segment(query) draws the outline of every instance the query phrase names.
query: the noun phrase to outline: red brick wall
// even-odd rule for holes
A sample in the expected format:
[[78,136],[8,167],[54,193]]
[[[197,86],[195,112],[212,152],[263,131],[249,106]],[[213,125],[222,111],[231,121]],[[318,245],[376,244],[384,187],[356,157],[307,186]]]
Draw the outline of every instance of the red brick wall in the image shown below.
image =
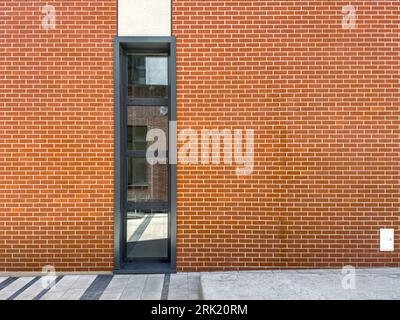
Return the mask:
[[[60,271],[112,270],[113,265],[113,37],[116,32],[116,2],[107,0],[89,1],[7,1],[0,1],[0,271],[37,271],[47,264],[53,265]],[[53,5],[56,10],[56,30],[44,30],[41,25],[43,5]]]
[[[236,177],[234,166],[178,165],[178,270],[228,270],[233,269],[338,267],[348,264],[361,267],[382,266],[400,266],[399,193],[399,128],[400,122],[399,63],[400,1],[277,1],[173,0],[173,33],[177,38],[178,130],[186,128],[255,128],[255,166],[252,176]],[[379,231],[381,227],[395,228],[395,252],[387,253],[379,252]],[[349,4],[356,6],[358,16],[356,29],[350,30],[342,29],[342,7]]]
[[[255,167],[252,175],[238,177],[234,166],[178,165],[178,270],[218,270],[261,268],[365,266],[399,266],[399,104],[399,1],[352,1],[358,15],[356,30],[342,30],[342,7],[347,1],[192,1],[173,0],[173,30],[178,46],[178,128],[253,128],[255,132]],[[112,39],[116,31],[116,1],[16,1],[6,0],[0,3],[0,271],[38,271],[45,264],[52,264],[60,271],[111,271],[113,266],[113,60]],[[379,253],[379,227],[391,227],[396,229],[395,252]],[[58,12],[56,30],[41,29],[42,5],[53,4]]]

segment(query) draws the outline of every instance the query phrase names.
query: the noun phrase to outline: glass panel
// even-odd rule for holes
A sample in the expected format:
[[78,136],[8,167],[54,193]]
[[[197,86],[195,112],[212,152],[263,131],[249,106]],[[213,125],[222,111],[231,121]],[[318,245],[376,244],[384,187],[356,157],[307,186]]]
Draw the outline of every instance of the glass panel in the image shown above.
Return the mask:
[[147,126],[138,126],[128,125],[127,130],[127,144],[128,150],[143,151],[145,151],[147,147],[146,137],[147,133]]
[[[164,164],[160,163],[150,164],[145,157],[141,158],[128,158],[128,176],[127,201],[137,202],[154,201],[168,201],[168,163]],[[146,134],[152,130],[157,129],[165,135],[165,150],[160,150],[160,157],[168,152],[168,108],[157,106],[128,106],[128,122],[127,120],[129,138],[127,139],[128,149],[146,151],[145,145],[151,146],[154,142],[145,142]]]
[[[168,201],[168,164],[158,164],[152,165],[148,164],[145,158],[128,158],[130,166],[128,166],[128,178],[127,201],[135,202],[158,201]],[[133,171],[132,177],[129,176]]]
[[164,56],[154,56],[132,55],[128,55],[128,98],[168,98],[168,58]]
[[147,179],[147,162],[145,158],[128,158],[128,189],[141,186],[146,188],[148,184]]
[[168,258],[168,211],[164,210],[137,210],[127,213],[127,258]]

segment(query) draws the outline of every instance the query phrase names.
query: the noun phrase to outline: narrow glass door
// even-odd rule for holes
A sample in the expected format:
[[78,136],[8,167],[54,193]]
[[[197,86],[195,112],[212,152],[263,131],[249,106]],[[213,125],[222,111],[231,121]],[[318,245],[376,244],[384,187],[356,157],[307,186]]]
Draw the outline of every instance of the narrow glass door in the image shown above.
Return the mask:
[[[169,102],[168,95],[168,57],[138,54],[127,55],[127,101],[125,117],[125,162],[126,236],[125,257],[126,261],[169,261],[169,184],[168,145]],[[156,142],[158,147],[154,153],[147,152],[150,146]]]

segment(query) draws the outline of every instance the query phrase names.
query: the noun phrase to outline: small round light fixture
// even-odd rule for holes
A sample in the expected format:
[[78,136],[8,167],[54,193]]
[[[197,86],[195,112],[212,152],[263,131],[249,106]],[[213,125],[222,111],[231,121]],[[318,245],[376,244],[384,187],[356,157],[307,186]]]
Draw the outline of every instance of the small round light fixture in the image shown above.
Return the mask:
[[164,106],[161,106],[160,109],[160,115],[164,116],[168,114],[168,107]]

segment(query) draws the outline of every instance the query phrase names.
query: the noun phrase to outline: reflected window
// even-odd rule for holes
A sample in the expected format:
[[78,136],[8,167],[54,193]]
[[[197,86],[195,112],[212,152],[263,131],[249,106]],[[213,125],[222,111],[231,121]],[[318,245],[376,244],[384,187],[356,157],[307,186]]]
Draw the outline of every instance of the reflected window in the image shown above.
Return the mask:
[[168,98],[168,58],[163,56],[152,56],[130,55],[128,58],[128,98],[132,99],[139,98]]
[[128,188],[139,187],[144,187],[148,185],[147,176],[147,163],[146,158],[128,158]]
[[127,130],[127,144],[128,150],[142,151],[146,151],[147,145],[146,137],[147,133],[147,126],[134,126],[128,125]]
[[[157,164],[151,165],[147,162],[146,155],[147,146],[154,142],[146,142],[147,133],[154,129],[162,130],[166,136],[166,141],[168,141],[168,109],[161,106],[149,106],[131,105],[127,107],[127,150],[133,153],[127,159],[127,201],[136,202],[168,201],[168,164]],[[160,150],[163,151],[168,155],[168,150]]]

